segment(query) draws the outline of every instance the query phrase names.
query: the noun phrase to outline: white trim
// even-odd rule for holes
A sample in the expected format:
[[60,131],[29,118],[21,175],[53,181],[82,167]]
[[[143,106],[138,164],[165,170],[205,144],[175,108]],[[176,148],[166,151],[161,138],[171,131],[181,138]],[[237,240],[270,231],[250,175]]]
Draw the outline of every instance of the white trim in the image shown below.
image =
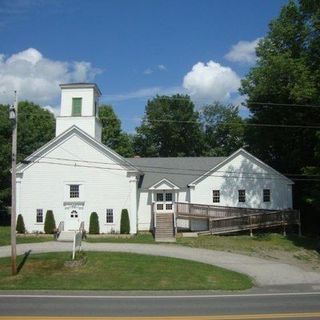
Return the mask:
[[17,173],[25,172],[24,171],[35,163],[34,161],[42,160],[40,159],[51,151],[53,146],[57,146],[64,142],[66,138],[74,135],[78,135],[81,138],[87,142],[93,147],[95,147],[104,153],[109,155],[120,165],[128,171],[138,173],[143,173],[124,158],[114,151],[96,140],[78,127],[74,125],[41,147],[25,159],[25,161],[32,161],[27,166],[23,167],[21,162],[17,166]]
[[241,154],[242,154],[252,159],[257,162],[265,168],[273,172],[284,180],[289,184],[294,184],[294,182],[277,171],[268,165],[251,154],[247,151],[242,148],[239,149],[224,160],[214,167],[187,185],[190,186],[195,186],[198,182],[202,180],[209,175],[216,171],[223,166],[232,160],[237,156]]
[[[177,190],[181,189],[169,180],[165,178],[164,178],[160,180],[154,184],[150,187],[149,186],[148,190]],[[158,186],[162,184],[162,183],[166,183],[170,188],[171,185],[171,188],[167,189],[162,189],[164,188],[158,189],[157,185]]]

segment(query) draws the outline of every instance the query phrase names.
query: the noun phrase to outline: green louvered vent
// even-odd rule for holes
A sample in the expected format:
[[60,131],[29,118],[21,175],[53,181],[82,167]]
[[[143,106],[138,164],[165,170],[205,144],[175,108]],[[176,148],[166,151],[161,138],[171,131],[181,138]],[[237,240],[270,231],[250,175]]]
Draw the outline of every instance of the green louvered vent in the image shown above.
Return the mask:
[[81,116],[82,102],[82,98],[72,98],[72,116]]

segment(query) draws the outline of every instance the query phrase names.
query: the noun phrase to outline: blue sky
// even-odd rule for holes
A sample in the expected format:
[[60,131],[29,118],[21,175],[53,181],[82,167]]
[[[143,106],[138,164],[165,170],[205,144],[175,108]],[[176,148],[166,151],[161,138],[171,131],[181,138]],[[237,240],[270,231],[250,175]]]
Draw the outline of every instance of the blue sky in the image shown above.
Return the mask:
[[83,1],[69,0],[0,0],[0,102],[10,102],[12,90],[18,89],[20,99],[30,99],[52,110],[59,108],[59,83],[64,82],[92,81],[98,84],[103,94],[101,102],[112,104],[126,131],[133,132],[143,114],[147,99],[157,94],[172,94],[177,92],[190,94],[198,108],[217,99],[226,103],[238,103],[240,99],[237,93],[241,77],[245,75],[255,62],[254,49],[258,39],[266,35],[269,21],[277,16],[281,7],[288,1],[282,0],[183,0],[126,0],[114,1],[92,0]]

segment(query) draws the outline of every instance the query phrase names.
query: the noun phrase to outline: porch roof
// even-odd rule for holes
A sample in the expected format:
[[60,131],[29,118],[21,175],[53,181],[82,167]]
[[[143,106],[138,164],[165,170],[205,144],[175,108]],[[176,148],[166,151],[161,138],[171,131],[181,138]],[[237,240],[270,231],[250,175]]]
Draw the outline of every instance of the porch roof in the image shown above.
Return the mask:
[[144,175],[139,182],[139,188],[143,189],[147,189],[149,188],[162,179],[167,179],[180,188],[186,188],[188,184],[207,172],[227,158],[225,157],[169,157],[163,158],[159,157],[157,158],[127,158],[126,160],[130,162],[135,167],[144,173]]

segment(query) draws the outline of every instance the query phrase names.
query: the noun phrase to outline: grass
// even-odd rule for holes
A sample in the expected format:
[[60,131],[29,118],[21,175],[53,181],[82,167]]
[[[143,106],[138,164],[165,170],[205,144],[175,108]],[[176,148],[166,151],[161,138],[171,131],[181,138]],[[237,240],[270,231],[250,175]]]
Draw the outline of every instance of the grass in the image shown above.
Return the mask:
[[320,263],[320,254],[316,250],[319,240],[318,238],[300,237],[294,235],[284,236],[279,234],[263,233],[252,237],[244,235],[230,236],[200,236],[196,238],[177,238],[177,243],[181,245],[197,248],[201,248],[246,254],[268,258],[273,258],[289,262],[292,260],[293,263],[298,261],[313,264],[313,269],[317,269]]
[[121,243],[139,243],[154,244],[155,242],[152,234],[150,233],[138,233],[137,235],[125,237],[114,235],[109,235],[103,236],[105,235],[99,235],[93,236],[87,233],[87,237],[86,241],[89,242],[100,242]]
[[[53,239],[53,235],[19,235],[18,233],[17,238],[17,243],[19,244],[24,243],[43,242],[48,241],[52,241]],[[11,241],[10,240],[10,226],[1,226],[0,229],[0,246],[9,245],[10,245]]]
[[244,235],[236,236],[200,236],[196,238],[185,238],[181,237],[177,239],[177,243],[182,245],[203,248],[226,251],[249,252],[257,252],[261,250],[273,250],[296,251],[300,250],[302,248],[311,249],[316,248],[317,239],[306,238],[293,235],[291,236],[284,236],[277,234],[265,233],[267,234],[259,234],[253,237]]
[[[245,275],[213,266],[201,263],[179,259],[135,254],[125,253],[109,253],[87,252],[86,256],[87,260],[84,265],[73,268],[65,267],[64,262],[70,259],[70,253],[51,253],[30,255],[18,275],[14,277],[10,276],[10,258],[0,258],[0,289],[50,289],[83,290],[243,290],[252,287],[251,279]],[[19,262],[24,258],[20,256]]]

